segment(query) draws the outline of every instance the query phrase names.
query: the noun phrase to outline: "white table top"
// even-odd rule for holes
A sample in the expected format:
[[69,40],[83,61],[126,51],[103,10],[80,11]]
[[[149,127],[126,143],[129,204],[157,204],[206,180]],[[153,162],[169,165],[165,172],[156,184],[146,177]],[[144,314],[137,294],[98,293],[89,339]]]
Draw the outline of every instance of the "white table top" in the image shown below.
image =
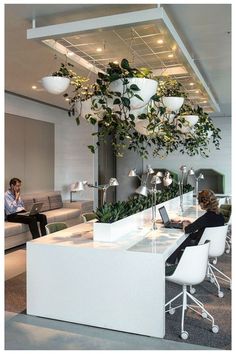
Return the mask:
[[[158,230],[152,230],[151,215],[150,216],[150,220],[146,220],[143,228],[132,232],[122,237],[117,242],[97,242],[93,241],[93,223],[89,222],[76,225],[49,235],[27,242],[27,246],[41,246],[70,247],[81,249],[101,250],[141,252],[163,254],[167,255],[171,254],[172,246],[178,246],[187,237],[182,230],[176,229],[166,229],[161,223],[157,223]],[[204,212],[199,209],[199,206],[189,206],[185,208],[183,216],[181,217],[173,213],[169,213],[170,218],[186,219],[193,221],[198,217],[204,213]]]

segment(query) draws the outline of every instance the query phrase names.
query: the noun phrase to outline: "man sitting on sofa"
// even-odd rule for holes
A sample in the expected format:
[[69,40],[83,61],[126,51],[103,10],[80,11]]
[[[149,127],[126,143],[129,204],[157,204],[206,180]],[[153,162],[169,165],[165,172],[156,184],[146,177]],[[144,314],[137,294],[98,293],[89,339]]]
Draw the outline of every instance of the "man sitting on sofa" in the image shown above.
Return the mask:
[[8,191],[5,194],[5,208],[6,220],[10,222],[21,223],[28,225],[33,238],[34,239],[40,237],[37,221],[39,220],[40,224],[41,236],[46,235],[46,231],[45,226],[47,223],[47,219],[45,215],[40,213],[33,215],[21,215],[24,211],[25,213],[24,204],[20,196],[21,183],[20,179],[15,177],[11,179],[9,183],[10,187]]

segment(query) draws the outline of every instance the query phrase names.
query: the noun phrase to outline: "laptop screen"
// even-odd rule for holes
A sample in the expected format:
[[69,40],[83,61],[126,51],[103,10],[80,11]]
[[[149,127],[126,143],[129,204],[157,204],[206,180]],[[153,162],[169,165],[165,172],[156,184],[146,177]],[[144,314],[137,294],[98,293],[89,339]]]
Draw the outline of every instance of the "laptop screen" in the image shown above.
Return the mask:
[[170,220],[165,207],[164,206],[158,209],[161,217],[164,224],[166,224],[170,222]]

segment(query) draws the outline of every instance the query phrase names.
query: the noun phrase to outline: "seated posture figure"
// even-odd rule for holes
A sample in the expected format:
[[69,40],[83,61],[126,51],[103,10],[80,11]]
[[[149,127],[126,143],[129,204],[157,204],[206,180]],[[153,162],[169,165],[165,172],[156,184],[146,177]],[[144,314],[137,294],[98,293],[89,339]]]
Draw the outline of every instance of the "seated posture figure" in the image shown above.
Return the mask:
[[219,204],[214,192],[208,189],[206,189],[199,192],[198,197],[198,201],[201,208],[202,209],[207,211],[192,223],[188,221],[183,221],[183,226],[185,233],[190,235],[187,238],[176,250],[167,260],[167,263],[172,264],[176,264],[179,260],[185,247],[190,246],[197,245],[199,242],[204,231],[206,227],[210,227],[223,226],[224,224],[224,216],[220,213],[218,205]]
[[46,235],[46,231],[45,226],[47,223],[47,219],[44,214],[26,215],[21,215],[22,212],[25,212],[24,204],[20,196],[21,182],[20,178],[12,178],[9,183],[10,187],[5,194],[5,212],[7,221],[11,222],[27,224],[28,225],[33,238],[34,239],[40,237],[39,228],[38,230],[37,220],[40,224],[41,236]]

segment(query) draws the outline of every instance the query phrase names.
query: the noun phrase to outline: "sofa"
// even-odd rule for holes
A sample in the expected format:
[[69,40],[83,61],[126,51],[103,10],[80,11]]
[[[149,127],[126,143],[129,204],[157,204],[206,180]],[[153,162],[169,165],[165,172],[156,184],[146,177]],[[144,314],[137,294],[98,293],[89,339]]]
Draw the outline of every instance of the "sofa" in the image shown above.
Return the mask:
[[[80,217],[82,213],[87,212],[91,212],[93,209],[93,202],[90,200],[83,200],[75,202],[63,202],[60,191],[54,191],[52,192],[47,192],[26,194],[21,196],[24,202],[25,209],[29,211],[33,203],[38,202],[43,202],[43,205],[41,211],[43,213],[47,216],[48,223],[57,222],[61,221],[66,223],[70,227],[82,222],[82,220]],[[14,223],[5,221],[5,250],[24,244],[32,238],[28,225],[23,224],[19,223]]]

